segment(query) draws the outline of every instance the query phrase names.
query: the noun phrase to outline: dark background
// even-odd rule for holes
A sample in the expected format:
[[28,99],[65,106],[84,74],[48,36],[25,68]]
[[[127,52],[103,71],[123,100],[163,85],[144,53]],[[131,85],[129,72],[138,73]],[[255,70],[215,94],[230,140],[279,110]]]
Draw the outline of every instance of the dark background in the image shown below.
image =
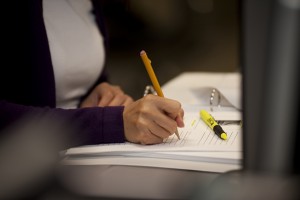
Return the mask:
[[140,50],[145,50],[152,61],[152,65],[159,81],[161,85],[185,71],[227,72],[238,71],[239,69],[239,0],[150,0],[131,0],[127,1],[117,0],[106,1],[104,9],[107,19],[106,23],[109,31],[110,45],[107,56],[107,64],[111,82],[121,86],[124,91],[136,99],[142,97],[145,85],[150,84],[150,80],[139,56]]

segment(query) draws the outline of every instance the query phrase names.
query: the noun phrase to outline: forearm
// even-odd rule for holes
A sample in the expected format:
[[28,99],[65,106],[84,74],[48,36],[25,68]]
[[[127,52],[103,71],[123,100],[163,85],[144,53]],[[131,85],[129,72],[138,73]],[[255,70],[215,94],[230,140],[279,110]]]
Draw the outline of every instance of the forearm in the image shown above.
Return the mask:
[[39,115],[40,116],[46,116],[54,119],[55,120],[62,120],[66,122],[66,126],[70,126],[71,129],[74,130],[71,134],[71,139],[70,143],[74,146],[91,144],[108,143],[117,143],[125,141],[124,135],[123,120],[123,107],[98,107],[77,109],[73,109],[45,108],[33,107],[20,105],[11,103],[4,101],[0,101],[0,130],[12,125],[16,122],[27,117]]

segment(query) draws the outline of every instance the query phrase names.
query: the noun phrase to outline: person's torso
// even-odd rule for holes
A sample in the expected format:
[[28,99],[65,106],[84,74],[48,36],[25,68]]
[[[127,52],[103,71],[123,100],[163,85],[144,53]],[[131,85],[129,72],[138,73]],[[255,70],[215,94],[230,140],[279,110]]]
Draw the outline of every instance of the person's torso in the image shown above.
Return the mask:
[[64,108],[74,108],[78,105],[80,98],[86,94],[86,93],[99,77],[103,68],[105,57],[105,53],[102,35],[100,34],[92,13],[92,3],[88,0],[43,0],[43,16],[50,48],[55,80],[56,98],[56,106]]

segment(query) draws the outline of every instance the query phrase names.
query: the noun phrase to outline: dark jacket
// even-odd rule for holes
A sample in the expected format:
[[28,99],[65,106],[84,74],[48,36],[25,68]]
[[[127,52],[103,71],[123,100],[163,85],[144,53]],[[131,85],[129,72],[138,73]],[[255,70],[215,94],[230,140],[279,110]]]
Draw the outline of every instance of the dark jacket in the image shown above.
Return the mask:
[[[39,113],[49,113],[63,117],[75,124],[78,130],[74,132],[73,137],[80,141],[75,145],[119,142],[125,142],[122,115],[124,107],[85,108],[87,109],[57,109],[55,103],[55,82],[53,68],[51,61],[50,51],[43,17],[42,0],[15,0],[13,1],[5,1],[1,6],[1,10],[7,12],[1,12],[1,48],[0,87],[0,131],[12,124],[25,115]],[[96,5],[94,11],[99,27],[104,36],[107,45],[107,38],[101,16],[101,10]],[[100,76],[94,86],[103,81],[107,81],[107,77],[105,71]],[[92,1],[95,6],[97,1]]]

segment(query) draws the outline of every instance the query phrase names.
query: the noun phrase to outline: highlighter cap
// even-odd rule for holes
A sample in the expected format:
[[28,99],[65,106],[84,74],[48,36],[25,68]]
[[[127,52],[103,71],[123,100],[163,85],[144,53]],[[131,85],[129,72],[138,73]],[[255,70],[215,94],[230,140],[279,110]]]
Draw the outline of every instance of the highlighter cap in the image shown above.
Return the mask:
[[222,139],[226,139],[227,137],[227,135],[220,125],[216,125],[216,127],[215,125],[213,129],[216,134]]

